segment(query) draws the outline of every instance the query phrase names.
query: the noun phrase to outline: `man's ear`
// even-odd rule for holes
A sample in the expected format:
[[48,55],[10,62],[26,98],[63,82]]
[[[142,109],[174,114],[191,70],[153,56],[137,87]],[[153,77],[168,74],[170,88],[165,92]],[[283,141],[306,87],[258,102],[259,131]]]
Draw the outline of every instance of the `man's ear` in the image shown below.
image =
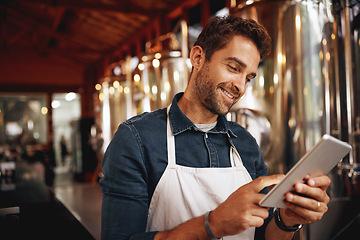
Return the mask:
[[194,69],[199,70],[205,61],[205,54],[203,49],[199,46],[195,46],[191,49],[190,54],[190,60]]

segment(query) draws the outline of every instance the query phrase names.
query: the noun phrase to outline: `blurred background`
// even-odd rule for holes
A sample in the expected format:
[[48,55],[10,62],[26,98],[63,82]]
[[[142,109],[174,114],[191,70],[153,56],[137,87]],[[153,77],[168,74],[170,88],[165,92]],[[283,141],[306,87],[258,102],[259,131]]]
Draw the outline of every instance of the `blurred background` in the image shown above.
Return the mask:
[[226,118],[239,123],[250,131],[256,139],[263,154],[270,173],[285,173],[326,133],[352,145],[353,149],[329,174],[332,182],[328,192],[331,197],[329,208],[322,221],[307,226],[296,235],[297,239],[309,240],[328,239],[357,239],[360,225],[360,58],[360,0],[118,0],[0,0],[0,7],[0,191],[0,226],[6,226],[5,236],[12,240],[36,235],[45,239],[100,239],[100,217],[101,195],[97,181],[102,177],[101,164],[103,153],[120,123],[136,114],[167,107],[176,93],[185,90],[191,69],[188,54],[202,28],[212,16],[235,15],[256,20],[266,27],[273,40],[271,54],[260,62],[256,78],[248,84],[246,94],[232,109]]

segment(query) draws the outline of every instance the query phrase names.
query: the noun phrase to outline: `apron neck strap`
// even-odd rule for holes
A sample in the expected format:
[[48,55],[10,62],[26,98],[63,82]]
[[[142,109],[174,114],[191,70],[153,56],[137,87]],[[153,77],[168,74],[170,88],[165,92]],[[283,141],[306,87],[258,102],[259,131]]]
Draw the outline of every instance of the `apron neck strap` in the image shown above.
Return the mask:
[[241,157],[237,151],[236,148],[233,143],[229,133],[227,131],[228,140],[230,144],[230,158],[231,166],[236,167],[244,166],[243,165]]
[[172,133],[172,131],[170,123],[169,113],[171,105],[167,108],[167,146],[168,164],[171,166],[175,166],[176,162],[175,151],[175,139]]

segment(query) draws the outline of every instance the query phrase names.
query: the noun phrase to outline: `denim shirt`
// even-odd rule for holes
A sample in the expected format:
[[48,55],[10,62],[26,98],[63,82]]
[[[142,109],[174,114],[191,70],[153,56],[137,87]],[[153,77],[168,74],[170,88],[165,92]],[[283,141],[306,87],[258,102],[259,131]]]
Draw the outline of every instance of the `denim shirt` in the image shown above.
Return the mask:
[[[122,123],[115,134],[104,155],[102,166],[104,176],[100,181],[101,190],[103,194],[102,211],[102,240],[129,239],[153,239],[156,232],[145,233],[149,205],[154,191],[167,165],[167,150],[166,127],[167,113],[166,108],[152,112],[140,114]],[[267,168],[255,139],[242,127],[236,123],[227,121],[225,116],[219,116],[215,127],[206,133],[199,130],[182,112],[177,103],[184,93],[179,93],[174,98],[169,113],[170,122],[175,140],[176,164],[197,168],[220,167],[230,167],[230,144],[228,138],[228,134],[241,157],[245,167],[253,179],[267,174]],[[262,227],[256,231],[255,239],[264,239],[264,229],[268,221]]]

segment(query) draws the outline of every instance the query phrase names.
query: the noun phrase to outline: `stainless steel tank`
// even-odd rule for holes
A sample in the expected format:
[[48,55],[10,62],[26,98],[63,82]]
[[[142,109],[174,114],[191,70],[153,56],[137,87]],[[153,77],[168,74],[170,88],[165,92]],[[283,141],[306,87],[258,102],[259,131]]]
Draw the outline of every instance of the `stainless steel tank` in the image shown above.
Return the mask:
[[110,142],[120,123],[136,114],[135,106],[132,100],[132,82],[131,84],[132,75],[129,64],[130,64],[130,58],[122,61],[113,63],[109,65],[106,71],[105,77],[99,80],[100,83],[96,85],[97,91],[94,96],[95,108],[95,121],[98,129],[100,130],[103,141],[103,153]]
[[169,33],[158,38],[151,42],[146,42],[146,51],[140,59],[140,63],[136,67],[132,67],[131,56],[125,59],[111,64],[107,67],[105,75],[96,86],[97,91],[94,96],[95,108],[95,123],[92,140],[95,148],[101,143],[103,153],[110,142],[120,123],[137,114],[166,107],[171,103],[172,99],[177,92],[184,91],[187,85],[188,80],[191,67],[188,57],[188,45],[187,26],[185,20],[180,20],[176,27]]
[[247,18],[255,19],[266,27],[273,40],[271,55],[261,61],[256,80],[249,84],[247,93],[233,109],[246,108],[253,109],[262,113],[268,118],[271,125],[271,150],[266,156],[270,171],[279,172],[286,171],[319,140],[324,133],[330,133],[330,123],[327,118],[331,113],[330,107],[332,99],[330,87],[330,82],[335,74],[332,70],[335,63],[330,52],[332,41],[331,34],[333,34],[331,24],[333,17],[327,2],[322,3],[310,1],[265,1],[255,1],[248,6],[245,1],[238,1],[238,5],[232,9],[232,13]]
[[[162,36],[154,42],[148,42],[146,45],[146,53],[141,57],[140,62],[137,68],[134,72],[133,91],[134,92],[133,99],[135,103],[137,113],[147,112],[166,107],[171,103],[172,99],[177,92],[184,91],[187,85],[191,68],[191,64],[188,58],[188,31],[186,22],[184,20],[180,20],[171,33]],[[177,31],[179,35],[175,35]]]
[[166,107],[171,103],[172,99],[177,92],[184,91],[187,85],[189,70],[187,66],[186,60],[183,59],[181,55],[181,51],[171,50],[164,50],[154,53],[145,55],[142,57],[137,69],[134,73],[134,77],[133,88],[134,94],[133,98],[136,105],[136,109],[137,113],[147,112]]
[[[359,22],[359,5],[358,1],[296,0],[257,0],[251,1],[239,0],[231,6],[231,14],[254,19],[266,27],[273,41],[272,46],[272,53],[261,62],[255,80],[248,84],[246,94],[233,108],[229,118],[238,121],[242,119],[246,119],[250,132],[254,133],[263,152],[270,173],[286,172],[326,133],[348,142],[353,146],[353,150],[329,175],[333,181],[328,192],[332,198],[329,211],[326,216],[332,216],[307,227],[299,238],[304,239],[331,239],[343,230],[340,226],[346,226],[350,221],[344,220],[347,216],[360,211],[360,204],[353,204],[352,211],[346,210],[346,206],[353,203],[356,198],[358,202],[359,191],[358,176],[359,172],[360,124],[360,79]],[[344,219],[341,225],[335,219]],[[339,209],[345,210],[339,213]]]

